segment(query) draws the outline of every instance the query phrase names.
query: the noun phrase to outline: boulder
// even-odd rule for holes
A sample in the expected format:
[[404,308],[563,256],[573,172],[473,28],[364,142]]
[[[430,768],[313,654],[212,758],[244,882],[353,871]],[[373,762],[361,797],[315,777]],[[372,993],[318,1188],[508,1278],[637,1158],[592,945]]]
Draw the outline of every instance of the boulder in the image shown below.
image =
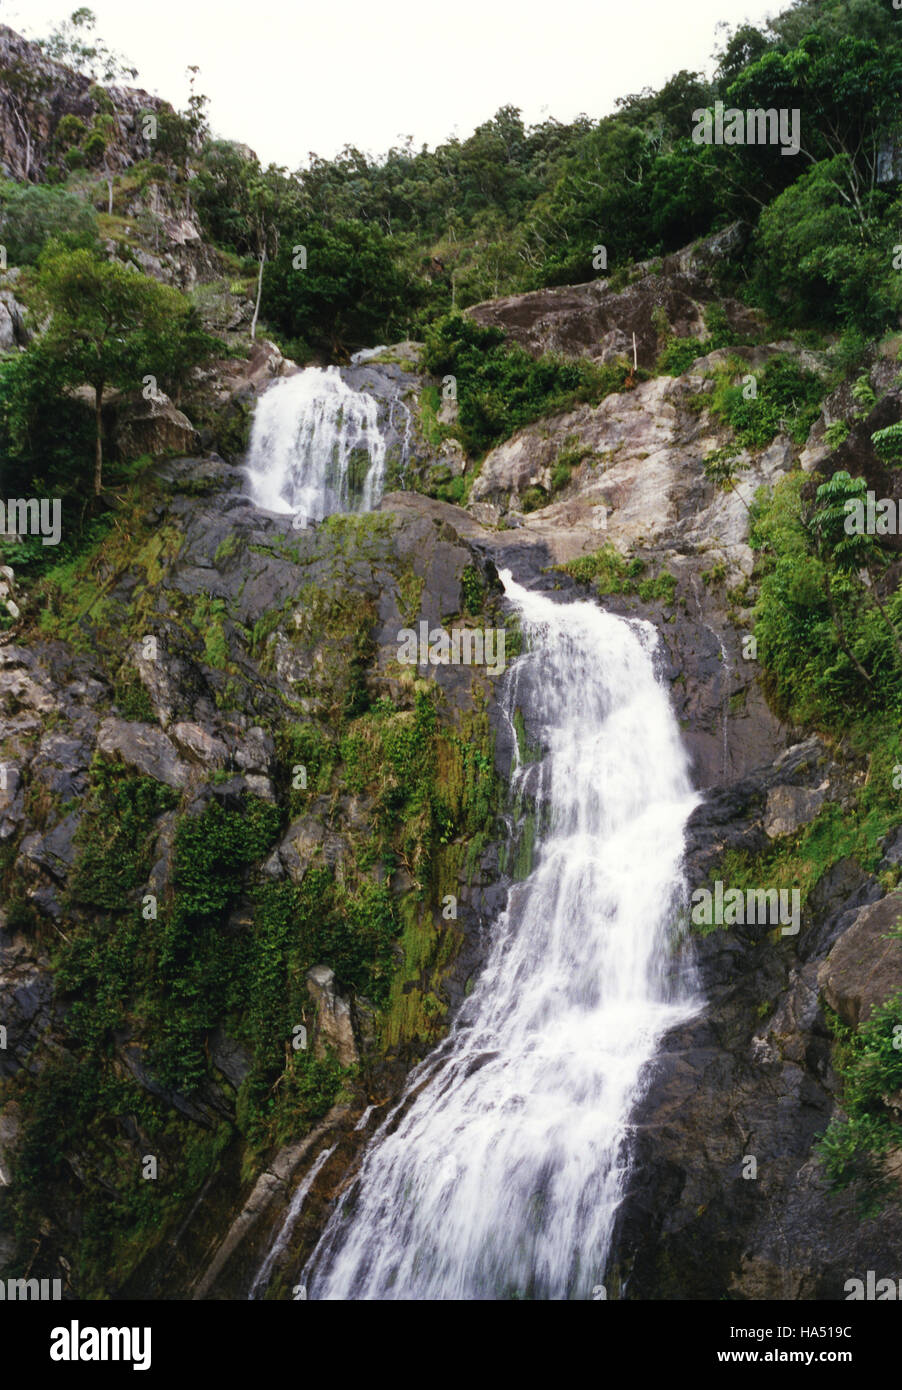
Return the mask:
[[177,750],[166,734],[152,726],[111,717],[103,722],[98,732],[97,745],[99,751],[112,755],[119,755],[124,762],[139,772],[178,790],[187,785],[190,776],[188,767],[179,759]]
[[0,290],[0,352],[10,351],[27,345],[30,335],[25,324],[26,308],[16,300],[12,290]]
[[221,768],[227,764],[229,753],[226,744],[220,739],[196,723],[184,721],[172,725],[169,730],[169,736],[182,752],[186,753],[192,760],[210,767]]
[[896,892],[861,910],[851,925],[839,938],[819,970],[818,981],[826,1001],[847,1024],[856,1027],[869,1018],[873,1010],[902,989],[902,951],[899,939],[888,934],[902,923],[902,892]]
[[814,818],[824,801],[826,794],[825,788],[810,789],[785,785],[772,788],[768,793],[764,824],[765,833],[771,838],[792,833]]
[[191,454],[198,449],[198,435],[190,421],[162,392],[154,397],[143,399],[137,404],[128,406],[121,412],[115,438],[117,451],[120,459],[127,461],[146,454],[154,456],[168,453]]
[[355,1064],[359,1059],[353,1030],[350,1003],[336,992],[334,972],[328,966],[316,966],[307,973],[308,990],[316,1006],[317,1014],[314,1037],[314,1055],[319,1059],[325,1059],[328,1049],[332,1049],[342,1067]]

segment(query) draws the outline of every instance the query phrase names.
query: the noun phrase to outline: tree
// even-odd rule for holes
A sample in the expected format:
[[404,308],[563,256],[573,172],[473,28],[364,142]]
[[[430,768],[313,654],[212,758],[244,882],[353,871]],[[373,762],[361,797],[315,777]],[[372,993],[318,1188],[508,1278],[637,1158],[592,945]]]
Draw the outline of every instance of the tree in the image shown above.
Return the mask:
[[[248,189],[248,198],[250,218],[259,266],[257,292],[250,332],[251,341],[255,340],[263,287],[264,268],[268,255],[274,255],[278,253],[279,233],[276,218],[278,206],[278,196],[272,182],[264,176],[253,180]],[[267,172],[278,178],[285,171],[271,168]]]
[[56,28],[47,39],[37,39],[37,44],[48,57],[92,78],[112,83],[121,78],[135,79],[138,73],[137,69],[127,64],[121,56],[108,48],[102,40],[93,36],[97,16],[87,7],[80,7]]
[[713,55],[717,58],[716,83],[719,91],[724,92],[744,69],[759,58],[772,46],[773,40],[755,26],[745,22],[732,30],[724,21],[716,27],[724,32],[724,45]]
[[24,157],[23,176],[26,180],[30,177],[33,151],[32,126],[36,113],[47,106],[47,95],[52,85],[52,75],[40,71],[24,62],[14,62],[6,65],[0,65],[0,87],[9,102],[11,111],[24,143]]
[[824,561],[825,584],[833,618],[843,649],[867,681],[872,680],[846,644],[842,623],[830,589],[830,568],[852,579],[858,579],[863,572],[868,578],[867,592],[893,637],[898,652],[902,657],[902,639],[882,601],[875,580],[888,561],[876,537],[865,529],[849,526],[850,504],[863,505],[867,492],[867,484],[864,478],[852,478],[846,470],[835,471],[831,479],[818,487],[816,497],[819,506],[810,519],[809,527],[820,556]]
[[365,346],[404,332],[421,290],[397,261],[397,242],[385,237],[376,227],[345,220],[328,229],[314,224],[296,233],[295,245],[304,245],[307,264],[303,267],[289,237],[284,236],[277,257],[269,263],[264,274],[262,310],[285,333],[327,346],[334,356],[343,356],[349,348]]
[[0,357],[0,472],[8,496],[37,495],[58,495],[71,489],[73,479],[82,471],[93,447],[92,415],[86,403],[67,393],[61,364],[46,351],[40,338],[25,351]]
[[878,189],[864,195],[862,206],[867,215],[863,224],[852,204],[837,197],[837,189],[849,184],[849,156],[842,155],[817,163],[777,197],[762,212],[756,238],[755,296],[766,311],[799,323],[854,324],[873,334],[888,326],[902,307],[899,273],[892,268],[895,210],[887,194]]
[[61,249],[91,248],[99,245],[96,216],[91,206],[75,194],[62,190],[41,185],[19,184],[4,180],[0,185],[0,240],[6,245],[8,258],[14,265],[28,265],[36,263],[45,246],[51,239],[59,243]]
[[[861,228],[869,221],[868,197],[877,186],[880,151],[886,140],[900,131],[899,92],[902,81],[902,51],[897,44],[886,46],[871,39],[848,36],[829,39],[816,31],[803,38],[796,49],[786,52],[769,51],[743,71],[727,90],[726,99],[731,106],[745,109],[774,108],[800,111],[799,146],[802,157],[813,163],[823,160],[840,161],[830,167],[835,196],[850,209]],[[773,146],[734,146],[733,155],[746,169],[774,188],[795,178],[794,159],[783,158]]]
[[736,474],[749,468],[749,463],[740,461],[739,452],[734,446],[727,445],[708,452],[703,461],[703,470],[706,477],[721,491],[732,490],[751,515],[751,509],[736,486]]
[[[136,386],[144,374],[154,374],[171,361],[172,341],[183,332],[188,314],[188,302],[178,291],[145,276],[134,268],[117,261],[105,261],[85,250],[53,254],[44,260],[36,284],[36,301],[52,317],[41,344],[45,352],[58,362],[69,386],[88,383],[94,391],[95,437],[94,493],[102,491],[102,411],[104,392],[110,386],[125,388]],[[203,336],[184,339],[186,349],[181,362],[184,367],[209,355],[209,347]]]

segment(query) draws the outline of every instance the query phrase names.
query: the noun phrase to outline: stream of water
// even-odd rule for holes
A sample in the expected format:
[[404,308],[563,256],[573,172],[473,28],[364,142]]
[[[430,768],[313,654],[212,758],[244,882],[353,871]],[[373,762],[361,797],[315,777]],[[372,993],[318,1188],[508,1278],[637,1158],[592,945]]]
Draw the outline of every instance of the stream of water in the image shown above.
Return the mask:
[[685,820],[696,803],[676,720],[654,669],[654,627],[607,614],[590,602],[559,603],[502,575],[506,592],[520,613],[528,650],[508,672],[503,702],[509,719],[522,706],[543,752],[537,761],[516,763],[513,791],[526,789],[537,804],[535,866],[526,880],[513,886],[495,926],[488,960],[445,1042],[412,1073],[403,1099],[370,1141],[357,1182],[339,1203],[302,1277],[311,1299],[583,1299],[603,1286],[614,1219],[630,1166],[629,1117],[663,1032],[698,1008],[692,980],[673,966]]

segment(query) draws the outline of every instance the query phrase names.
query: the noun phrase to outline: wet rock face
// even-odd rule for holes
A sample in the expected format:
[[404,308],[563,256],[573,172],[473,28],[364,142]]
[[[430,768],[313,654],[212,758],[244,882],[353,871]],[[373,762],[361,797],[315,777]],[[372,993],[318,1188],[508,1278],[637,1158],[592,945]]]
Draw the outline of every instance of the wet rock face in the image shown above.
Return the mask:
[[31,336],[27,323],[27,310],[15,297],[14,287],[17,276],[16,271],[0,276],[0,343],[0,353],[27,346]]
[[360,1061],[354,1034],[350,1001],[339,994],[336,990],[334,971],[325,966],[318,966],[308,972],[307,979],[308,990],[316,1008],[316,1030],[314,1042],[314,1052],[318,1057],[325,1058],[331,1048],[341,1064],[347,1067]]
[[[279,812],[278,830],[254,873],[277,888],[301,889],[312,867],[350,886],[371,843],[376,810],[372,793],[338,784],[317,789],[314,767],[298,801],[283,739],[292,726],[335,733],[347,704],[388,698],[402,720],[427,689],[451,751],[491,702],[491,682],[482,670],[465,666],[404,667],[399,661],[399,632],[413,624],[451,625],[465,617],[462,575],[469,570],[485,597],[484,624],[500,617],[495,567],[453,525],[458,509],[412,494],[391,494],[379,513],[296,532],[289,518],[256,511],[246,496],[242,471],[212,457],[170,459],[156,468],[136,513],[127,516],[128,546],[104,557],[103,602],[79,611],[74,641],[47,640],[32,631],[28,645],[0,642],[0,843],[13,872],[13,897],[0,921],[0,1022],[6,1030],[0,1074],[23,1088],[0,1105],[0,1186],[14,1185],[29,1078],[73,1055],[66,1014],[74,1001],[50,968],[50,947],[84,931],[94,916],[75,887],[85,854],[84,821],[95,761],[161,797],[147,836],[145,878],[133,901],[138,914],[146,892],[165,904],[174,893],[174,852],[177,826],[214,808],[247,815],[251,797]],[[497,844],[486,844],[476,862],[466,868],[463,846],[442,881],[457,896],[457,916],[446,923],[427,906],[408,928],[418,941],[412,965],[399,941],[394,954],[405,983],[390,1046],[382,1037],[391,1004],[378,1011],[325,959],[314,957],[299,987],[312,1058],[360,1068],[352,1120],[364,1110],[369,1086],[387,1103],[403,1083],[408,1068],[434,1043],[482,959],[487,921],[503,891]],[[116,1075],[170,1110],[175,1121],[207,1136],[236,1123],[240,1092],[257,1063],[223,1017],[214,1020],[205,1042],[210,1071],[190,1094],[163,1083],[154,1068],[153,1042],[130,1017],[110,1043]],[[191,1288],[247,1199],[237,1136],[186,1219],[178,1251],[148,1249],[139,1268],[121,1276],[131,1293]],[[55,1277],[79,1238],[75,1214],[93,1180],[90,1154],[72,1153],[66,1197],[47,1205],[41,1261]],[[250,889],[237,893],[219,926],[224,941],[260,931]],[[322,1132],[349,1163],[355,1161],[367,1132],[353,1129],[345,1107]],[[110,1123],[133,1161],[147,1151],[146,1138],[128,1117]],[[283,1213],[301,1156],[298,1152],[272,1187],[272,1223]],[[411,871],[378,863],[372,877],[399,897],[412,889]],[[438,1012],[439,1024],[404,1003],[422,997]],[[326,1197],[311,1196],[311,1210],[325,1215]],[[330,1164],[322,1182],[338,1183],[342,1175]],[[491,753],[491,725],[485,721],[480,738]],[[211,1280],[212,1297],[234,1287]],[[0,1243],[4,1263],[16,1252]]]
[[[890,894],[850,860],[826,874],[810,897],[798,936],[786,936],[764,924],[716,928],[685,946],[679,967],[695,971],[701,1005],[695,1018],[668,1035],[646,1078],[646,1092],[633,1114],[633,1169],[614,1240],[616,1296],[627,1298],[843,1299],[845,1281],[869,1267],[898,1276],[902,1215],[895,1206],[876,1219],[864,1220],[853,1196],[830,1191],[812,1146],[838,1109],[839,1082],[831,1067],[832,1035],[824,1014],[825,1001],[851,1023],[902,985],[886,930],[902,913],[902,894]],[[687,875],[690,887],[706,882],[729,849],[760,853],[774,835],[773,806],[793,806],[793,819],[825,802],[844,804],[858,775],[834,762],[818,740],[810,738],[761,771],[711,795],[691,816],[687,833]]]
[[415,399],[423,379],[417,372],[419,346],[403,342],[370,360],[340,369],[342,378],[353,390],[365,392],[375,397],[378,405],[378,424],[386,443],[386,491],[403,490],[411,486],[412,480],[426,463],[431,461],[434,452],[425,448],[416,426]]

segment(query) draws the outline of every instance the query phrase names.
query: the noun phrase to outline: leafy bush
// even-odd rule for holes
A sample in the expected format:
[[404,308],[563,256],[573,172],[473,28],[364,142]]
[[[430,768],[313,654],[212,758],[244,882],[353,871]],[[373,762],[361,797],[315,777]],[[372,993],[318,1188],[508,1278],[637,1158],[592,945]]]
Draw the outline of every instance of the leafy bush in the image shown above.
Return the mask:
[[675,596],[676,578],[665,570],[654,577],[645,577],[646,563],[639,557],[627,560],[610,542],[598,551],[566,563],[559,568],[581,583],[593,585],[599,595],[614,594],[636,594],[644,601],[660,601],[666,606],[671,605]]
[[35,265],[46,247],[52,242],[61,250],[94,249],[99,247],[98,221],[93,208],[78,195],[61,189],[32,184],[17,184],[4,180],[0,185],[0,240],[6,245],[8,261],[15,265]]
[[899,1036],[895,1031],[902,1022],[902,996],[901,992],[873,1010],[870,1018],[861,1022],[856,1031],[833,1018],[833,1027],[837,1042],[835,1064],[843,1083],[842,1097],[845,1116],[833,1120],[818,1145],[825,1169],[834,1187],[840,1190],[856,1183],[866,1212],[874,1215],[888,1194],[889,1185],[882,1171],[881,1159],[890,1147],[897,1147],[902,1137],[902,1127],[886,1101],[902,1089],[902,1051],[896,1045]]
[[136,892],[144,883],[150,867],[148,837],[157,818],[176,803],[178,797],[171,789],[147,777],[134,777],[122,766],[96,757],[92,766],[90,796],[76,836],[78,859],[71,878],[71,895],[77,903],[120,913],[133,906]]
[[656,368],[658,374],[665,374],[675,377],[681,376],[688,371],[694,361],[711,350],[711,344],[704,344],[697,338],[670,338],[659,355]]
[[418,284],[404,266],[396,243],[375,228],[361,222],[341,221],[328,228],[316,224],[305,227],[302,240],[307,254],[307,267],[295,269],[293,245],[288,241],[265,268],[261,310],[287,337],[319,345],[334,354],[382,341],[394,341],[406,332],[420,293]]
[[456,378],[460,433],[468,452],[479,455],[540,416],[568,409],[580,401],[599,401],[606,395],[622,388],[628,372],[625,364],[596,365],[583,358],[571,362],[548,354],[533,359],[520,345],[507,346],[503,329],[478,324],[474,319],[455,313],[438,320],[427,332],[423,364],[428,372],[443,377],[450,374]]
[[769,361],[757,380],[757,391],[755,397],[745,397],[743,388],[725,376],[714,392],[711,410],[733,428],[736,441],[742,448],[765,448],[779,432],[786,432],[795,443],[804,443],[812,425],[820,413],[820,404],[825,388],[820,378],[785,357],[775,357]]
[[875,431],[871,437],[871,441],[875,451],[883,462],[896,466],[902,464],[902,422],[898,422],[885,428]]
[[[878,609],[862,600],[861,587],[855,575],[835,569],[827,554],[817,555],[802,492],[807,480],[803,473],[792,473],[778,483],[771,498],[753,510],[752,546],[758,553],[759,595],[755,610],[755,631],[766,687],[779,710],[794,723],[839,730],[871,711],[902,712],[902,690],[892,643],[887,640],[887,627]],[[902,616],[902,594],[896,593],[886,605],[890,613]],[[862,678],[858,665],[866,671],[869,679]]]
[[850,431],[849,426],[845,421],[839,420],[834,420],[826,429],[824,435],[825,442],[830,448],[834,449],[840,446],[848,436]]
[[902,306],[902,288],[892,266],[893,221],[888,194],[876,191],[856,207],[852,198],[837,197],[837,189],[854,180],[848,155],[842,155],[816,164],[762,210],[756,241],[755,299],[769,312],[792,323],[856,326],[873,335],[892,323]]

